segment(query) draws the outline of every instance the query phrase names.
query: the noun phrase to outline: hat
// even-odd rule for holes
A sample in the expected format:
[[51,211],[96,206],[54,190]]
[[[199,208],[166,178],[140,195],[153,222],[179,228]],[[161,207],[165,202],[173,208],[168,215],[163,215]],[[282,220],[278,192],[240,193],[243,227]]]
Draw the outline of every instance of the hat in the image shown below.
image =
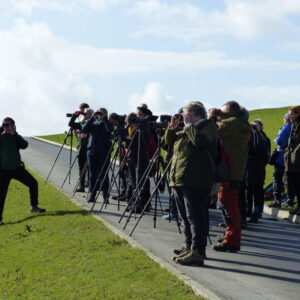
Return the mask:
[[295,106],[290,107],[289,111],[290,110],[292,110],[295,111],[300,117],[300,106],[299,105]]

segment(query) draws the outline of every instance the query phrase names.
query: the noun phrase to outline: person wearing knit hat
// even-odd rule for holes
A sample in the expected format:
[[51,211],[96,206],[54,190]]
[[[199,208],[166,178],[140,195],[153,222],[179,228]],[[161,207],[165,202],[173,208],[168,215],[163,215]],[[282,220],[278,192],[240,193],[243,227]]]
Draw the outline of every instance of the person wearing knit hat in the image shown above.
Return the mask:
[[291,184],[291,186],[294,191],[297,198],[297,208],[293,210],[289,213],[300,215],[300,184],[299,186],[300,178],[300,106],[292,106],[289,110],[289,115],[292,126],[288,145],[285,151],[284,159],[285,161],[285,169],[288,179]]

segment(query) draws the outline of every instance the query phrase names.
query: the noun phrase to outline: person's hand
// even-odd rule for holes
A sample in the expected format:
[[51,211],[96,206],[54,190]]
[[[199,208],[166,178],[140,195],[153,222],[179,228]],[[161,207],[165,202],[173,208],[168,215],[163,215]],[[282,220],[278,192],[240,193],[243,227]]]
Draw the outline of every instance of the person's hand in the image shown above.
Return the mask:
[[171,119],[171,121],[169,125],[169,128],[177,128],[180,122],[180,119],[175,116],[177,115],[173,115]]
[[192,123],[192,118],[190,114],[188,113],[184,113],[183,115],[183,119],[184,125],[186,125]]
[[80,136],[82,138],[86,138],[87,136],[87,134],[83,133],[81,133]]

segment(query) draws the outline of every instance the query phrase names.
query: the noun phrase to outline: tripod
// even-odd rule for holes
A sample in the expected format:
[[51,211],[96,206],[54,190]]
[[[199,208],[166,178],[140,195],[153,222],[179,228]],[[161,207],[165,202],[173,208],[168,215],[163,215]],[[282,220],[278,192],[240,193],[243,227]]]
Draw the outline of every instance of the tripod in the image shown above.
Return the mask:
[[[44,184],[46,184],[51,174],[64,146],[65,146],[68,138],[70,137],[70,143],[69,162],[69,171],[64,182],[66,181],[67,177],[69,177],[69,185],[71,181],[71,170],[73,166],[75,163],[75,161],[72,162],[73,143],[73,137],[74,131],[71,127],[65,137],[63,142],[55,159],[51,169],[46,179]],[[76,132],[75,134],[76,138],[77,138]]]

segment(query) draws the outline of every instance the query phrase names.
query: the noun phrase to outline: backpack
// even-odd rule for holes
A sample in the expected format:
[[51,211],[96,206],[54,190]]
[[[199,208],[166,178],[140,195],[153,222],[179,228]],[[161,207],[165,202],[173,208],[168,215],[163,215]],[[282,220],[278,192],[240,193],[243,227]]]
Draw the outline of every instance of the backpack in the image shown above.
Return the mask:
[[217,159],[215,165],[215,175],[214,182],[222,182],[229,181],[231,176],[231,170],[229,156],[227,152],[226,151],[224,143],[222,139],[218,137],[217,140]]

